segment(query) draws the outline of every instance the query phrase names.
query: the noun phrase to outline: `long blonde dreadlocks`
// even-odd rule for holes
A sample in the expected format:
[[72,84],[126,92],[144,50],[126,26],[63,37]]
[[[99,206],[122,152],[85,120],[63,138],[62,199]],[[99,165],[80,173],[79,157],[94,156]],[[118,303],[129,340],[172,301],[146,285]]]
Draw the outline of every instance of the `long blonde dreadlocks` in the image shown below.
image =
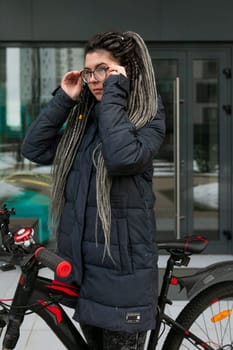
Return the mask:
[[[157,110],[157,94],[153,66],[146,46],[142,38],[135,32],[128,31],[123,33],[113,32],[107,32],[98,34],[88,42],[85,50],[85,54],[94,52],[98,50],[105,50],[111,53],[112,56],[117,59],[122,66],[127,66],[127,74],[130,84],[130,91],[128,103],[128,116],[130,121],[139,129],[155,117]],[[84,134],[86,125],[87,117],[94,103],[94,99],[88,89],[87,89],[77,105],[73,109],[68,118],[68,123],[65,131],[57,150],[53,170],[53,185],[52,187],[50,217],[54,228],[56,229],[61,215],[64,203],[64,194],[67,177]],[[108,174],[104,164],[104,159],[100,150],[96,164],[96,170],[97,214],[102,224],[105,240],[105,252],[111,257],[110,248],[111,214],[110,194],[112,179]],[[85,118],[78,118],[81,114]]]

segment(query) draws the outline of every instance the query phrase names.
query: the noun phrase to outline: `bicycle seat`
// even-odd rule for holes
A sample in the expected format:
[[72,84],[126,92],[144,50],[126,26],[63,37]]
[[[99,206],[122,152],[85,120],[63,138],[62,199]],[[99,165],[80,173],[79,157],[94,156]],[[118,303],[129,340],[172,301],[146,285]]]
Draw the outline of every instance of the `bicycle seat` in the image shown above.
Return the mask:
[[182,252],[185,254],[196,254],[200,253],[206,248],[208,244],[208,240],[201,236],[191,236],[189,237],[183,238],[178,240],[170,241],[161,241],[157,242],[158,246],[159,249],[162,250]]

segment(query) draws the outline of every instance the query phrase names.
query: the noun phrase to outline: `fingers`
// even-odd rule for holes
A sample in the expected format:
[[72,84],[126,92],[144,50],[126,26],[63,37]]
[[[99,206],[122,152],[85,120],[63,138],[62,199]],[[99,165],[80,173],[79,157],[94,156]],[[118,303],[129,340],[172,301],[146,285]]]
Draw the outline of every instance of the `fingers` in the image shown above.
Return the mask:
[[66,84],[68,83],[74,85],[78,83],[81,79],[81,72],[83,71],[69,71],[71,72],[67,72],[64,76],[62,80],[62,82],[66,83]]
[[78,71],[71,71],[66,73],[63,78],[61,84],[62,89],[73,99],[76,100],[79,95],[80,95],[82,87],[82,78],[81,76],[82,70]]
[[111,65],[109,68],[108,72],[108,76],[118,74],[123,74],[124,76],[128,76],[127,75],[125,67],[118,65]]

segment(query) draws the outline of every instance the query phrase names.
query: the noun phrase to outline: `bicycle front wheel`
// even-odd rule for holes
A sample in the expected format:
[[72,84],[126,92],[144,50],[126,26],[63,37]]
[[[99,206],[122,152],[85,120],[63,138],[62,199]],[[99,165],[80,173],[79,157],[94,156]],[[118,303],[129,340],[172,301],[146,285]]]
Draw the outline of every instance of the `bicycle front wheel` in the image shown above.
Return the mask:
[[202,340],[203,345],[198,345],[189,341],[185,333],[186,332],[179,332],[173,327],[169,332],[163,346],[163,350],[183,350],[187,349],[191,350],[198,349],[205,349],[205,344],[216,350],[233,350],[233,282],[229,281],[214,285],[205,290],[199,294],[187,304],[178,317],[176,321],[185,328],[185,330],[191,332]]

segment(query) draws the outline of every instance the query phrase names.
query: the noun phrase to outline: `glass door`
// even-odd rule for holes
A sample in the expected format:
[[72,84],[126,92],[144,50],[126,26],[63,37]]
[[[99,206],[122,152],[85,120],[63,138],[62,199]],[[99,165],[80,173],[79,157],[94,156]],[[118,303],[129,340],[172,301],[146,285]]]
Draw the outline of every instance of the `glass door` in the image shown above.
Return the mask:
[[180,159],[180,116],[183,111],[184,105],[180,97],[181,91],[183,95],[184,70],[185,54],[181,54],[173,55],[168,52],[163,52],[155,51],[154,56],[152,53],[152,59],[155,71],[158,94],[161,95],[165,109],[166,117],[166,137],[161,149],[158,159],[156,158],[154,162],[154,189],[157,199],[156,214],[159,230],[159,239],[163,239],[167,240],[180,237],[183,223],[182,218],[184,215],[182,201],[180,196],[183,191],[181,168]]
[[230,152],[226,152],[230,145],[231,140],[229,118],[230,109],[229,105],[230,97],[229,78],[227,69],[231,54],[226,50],[203,49],[198,51],[190,48],[189,50],[176,52],[168,49],[162,50],[152,49],[151,54],[155,70],[158,92],[162,97],[165,108],[166,115],[167,135],[158,158],[154,163],[154,189],[157,197],[156,214],[158,226],[159,239],[172,239],[194,234],[203,235],[210,240],[209,251],[226,253],[230,251],[229,244],[232,230],[231,223],[231,213],[232,199],[230,195],[231,191],[231,167]]
[[196,234],[200,233],[207,237],[210,241],[212,250],[217,252],[230,253],[233,245],[228,243],[232,240],[231,213],[228,208],[232,208],[230,192],[231,184],[231,163],[229,151],[232,137],[230,130],[231,116],[230,97],[230,84],[229,69],[230,53],[226,50],[213,50],[194,51],[189,53],[187,59],[188,73],[188,88],[190,96],[189,105],[189,114],[190,120],[189,137],[192,142],[192,146],[189,151],[188,159],[193,159],[192,166],[189,170],[189,186],[192,190],[189,197],[192,198],[192,208],[189,206],[189,228]]

